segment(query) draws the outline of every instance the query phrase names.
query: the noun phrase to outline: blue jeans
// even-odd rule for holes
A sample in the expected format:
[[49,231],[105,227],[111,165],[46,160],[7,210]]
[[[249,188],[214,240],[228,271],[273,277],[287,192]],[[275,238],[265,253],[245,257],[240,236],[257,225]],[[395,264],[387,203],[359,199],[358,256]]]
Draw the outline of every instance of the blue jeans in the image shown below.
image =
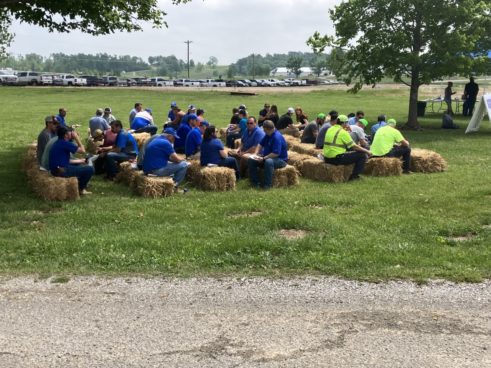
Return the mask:
[[162,168],[154,170],[148,173],[161,177],[172,176],[175,183],[178,185],[184,180],[186,173],[188,165],[184,160],[178,163],[168,162],[166,166]]
[[240,178],[240,173],[238,164],[236,159],[232,157],[225,157],[227,158],[223,158],[218,164],[218,166],[223,167],[227,167],[233,169],[234,169],[237,182]]
[[285,161],[279,158],[269,158],[260,162],[251,158],[248,159],[249,176],[251,183],[253,187],[258,187],[260,186],[258,174],[258,167],[264,167],[264,179],[263,188],[271,188],[274,171],[276,169],[285,167],[287,164]]
[[112,178],[117,174],[118,170],[118,163],[120,163],[135,158],[135,156],[122,152],[116,153],[118,152],[109,152],[106,156],[106,165],[105,163],[107,177]]
[[64,173],[51,173],[56,176],[67,177],[77,177],[78,181],[78,187],[80,192],[87,187],[87,185],[94,173],[94,169],[92,166],[82,165],[69,165],[64,168]]

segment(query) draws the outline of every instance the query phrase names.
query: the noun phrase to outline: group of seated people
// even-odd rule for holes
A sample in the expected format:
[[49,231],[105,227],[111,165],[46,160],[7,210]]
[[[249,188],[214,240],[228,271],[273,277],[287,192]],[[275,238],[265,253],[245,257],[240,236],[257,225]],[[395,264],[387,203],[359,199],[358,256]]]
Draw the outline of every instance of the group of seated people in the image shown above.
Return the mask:
[[[329,114],[319,113],[314,121],[310,122],[300,107],[287,109],[287,113],[277,119],[276,105],[265,104],[257,119],[248,113],[245,104],[233,109],[233,115],[226,133],[226,148],[217,135],[217,128],[204,119],[204,110],[190,105],[185,113],[173,101],[161,134],[157,134],[157,127],[154,123],[151,109],[143,109],[142,103],[136,103],[129,116],[129,129],[125,130],[122,122],[114,117],[110,108],[97,109],[95,116],[89,120],[89,135],[86,149],[74,127],[66,125],[66,109],[61,108],[58,116],[46,116],[45,127],[38,137],[37,156],[41,168],[56,176],[77,177],[81,194],[88,194],[87,185],[94,173],[105,173],[108,180],[113,180],[117,173],[119,164],[124,161],[132,161],[147,175],[172,177],[177,192],[184,180],[190,160],[199,160],[202,166],[221,166],[235,170],[236,180],[240,179],[240,164],[247,166],[251,185],[256,188],[272,188],[274,170],[287,166],[288,160],[287,144],[280,130],[288,128],[297,128],[302,131],[301,142],[315,144],[316,148],[323,149],[323,161],[335,165],[354,165],[350,180],[358,179],[368,157],[401,157],[403,161],[403,173],[409,173],[410,151],[409,143],[395,127],[397,122],[380,114],[377,123],[372,126],[370,135],[365,133],[368,123],[362,111],[346,116],[330,110]],[[151,136],[139,149],[133,133],[149,132]],[[259,167],[264,170],[263,180],[259,180]],[[81,159],[73,157],[77,153],[87,156]],[[236,138],[240,140],[239,148],[234,147]],[[297,122],[292,121],[295,113]]]

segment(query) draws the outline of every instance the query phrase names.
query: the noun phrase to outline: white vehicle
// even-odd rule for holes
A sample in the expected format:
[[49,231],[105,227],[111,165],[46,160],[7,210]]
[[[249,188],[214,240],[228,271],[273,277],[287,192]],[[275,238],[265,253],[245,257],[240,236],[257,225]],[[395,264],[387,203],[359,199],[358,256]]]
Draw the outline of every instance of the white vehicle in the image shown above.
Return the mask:
[[18,78],[17,83],[19,85],[36,85],[40,84],[41,74],[37,72],[28,71],[26,72],[19,72],[17,75]]
[[79,78],[72,74],[61,74],[53,76],[53,85],[64,86],[86,86],[87,82],[85,78]]
[[274,86],[287,86],[287,85],[284,81],[277,79],[269,79],[270,82],[273,83]]
[[271,81],[264,79],[260,79],[262,80],[258,80],[262,83],[262,86],[270,87],[273,86],[272,82],[269,82]]
[[12,85],[17,84],[18,80],[18,76],[14,75],[12,71],[4,70],[0,70],[0,84],[3,85]]
[[198,82],[200,82],[200,86],[205,87],[226,87],[226,82],[224,81],[215,80],[211,79],[205,79]]
[[43,85],[53,85],[53,75],[44,74],[40,76],[40,84]]
[[183,86],[186,87],[198,87],[200,86],[200,82],[195,80],[185,79],[184,79],[182,83]]
[[149,85],[159,87],[174,86],[174,82],[161,77],[155,77],[149,79]]
[[302,85],[302,82],[299,80],[291,78],[288,78],[283,81],[288,85],[293,86],[298,86]]

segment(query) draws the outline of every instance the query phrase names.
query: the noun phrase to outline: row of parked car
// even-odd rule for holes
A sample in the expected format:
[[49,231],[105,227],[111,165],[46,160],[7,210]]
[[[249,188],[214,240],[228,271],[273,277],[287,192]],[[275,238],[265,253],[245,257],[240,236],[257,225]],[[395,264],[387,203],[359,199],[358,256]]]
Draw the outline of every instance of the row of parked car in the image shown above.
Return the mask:
[[13,71],[4,70],[0,70],[0,84],[5,85],[29,85],[80,86],[151,86],[160,87],[173,86],[196,87],[266,87],[289,86],[298,86],[307,84],[305,80],[299,80],[290,78],[282,80],[277,79],[231,80],[226,81],[222,80],[208,79],[190,80],[192,79],[179,79],[171,80],[160,77],[145,78],[141,77],[125,78],[110,76],[99,77],[91,75],[85,75],[77,76],[73,74],[54,74],[35,72],[31,71],[14,73]]

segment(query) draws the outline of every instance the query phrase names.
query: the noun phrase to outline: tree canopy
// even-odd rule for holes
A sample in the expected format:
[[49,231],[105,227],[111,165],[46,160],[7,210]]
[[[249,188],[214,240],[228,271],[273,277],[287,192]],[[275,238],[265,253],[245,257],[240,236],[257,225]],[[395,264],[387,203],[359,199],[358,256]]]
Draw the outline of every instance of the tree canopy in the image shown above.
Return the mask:
[[303,60],[304,59],[300,56],[290,56],[287,61],[286,65],[287,69],[289,69],[297,78],[301,73],[301,68]]
[[[100,35],[112,33],[116,31],[138,31],[142,29],[142,22],[150,22],[157,27],[166,26],[164,19],[166,13],[159,8],[158,0],[62,0],[0,0],[0,8],[2,12],[0,19],[0,46],[8,45],[10,39],[2,35],[8,35],[8,28],[12,18],[24,22],[46,28],[51,31],[66,32],[76,30],[95,35]],[[172,0],[173,4],[185,3],[192,0]]]
[[408,125],[413,128],[417,128],[417,103],[419,87],[436,79],[458,74],[462,75],[483,70],[489,62],[487,51],[491,49],[491,5],[490,1],[474,0],[445,0],[436,2],[432,0],[347,0],[329,11],[335,28],[335,36],[322,36],[317,31],[307,42],[315,52],[321,52],[328,46],[340,47],[345,53],[340,71],[346,83],[352,85],[352,91],[357,92],[364,84],[371,85],[379,82],[385,77],[393,77],[395,81],[406,84],[411,88],[408,119]]

